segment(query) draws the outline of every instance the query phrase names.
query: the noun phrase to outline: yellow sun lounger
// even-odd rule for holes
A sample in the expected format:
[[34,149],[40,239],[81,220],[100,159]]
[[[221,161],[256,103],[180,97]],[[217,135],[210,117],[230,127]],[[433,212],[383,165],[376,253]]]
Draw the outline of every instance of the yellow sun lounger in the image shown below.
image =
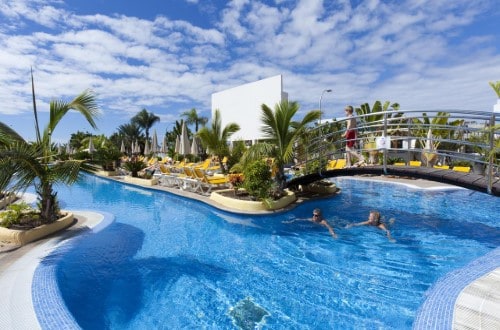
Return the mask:
[[470,167],[466,166],[454,166],[452,169],[453,171],[469,173],[470,171]]
[[411,161],[409,162],[410,166],[414,166],[419,167],[421,166],[421,161]]
[[346,163],[346,159],[337,159],[333,160],[330,160],[327,166],[327,170],[341,169],[345,167]]
[[229,180],[227,176],[209,176],[202,170],[198,168],[194,168],[194,173],[198,179],[202,182],[203,186],[207,188],[206,194],[209,194],[214,187],[226,186],[229,184]]

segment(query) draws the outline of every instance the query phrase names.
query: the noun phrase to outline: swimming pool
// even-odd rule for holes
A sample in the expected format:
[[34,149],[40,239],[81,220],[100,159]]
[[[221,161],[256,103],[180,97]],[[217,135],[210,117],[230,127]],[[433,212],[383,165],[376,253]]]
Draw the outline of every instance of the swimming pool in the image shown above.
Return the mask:
[[[339,196],[305,203],[286,213],[261,216],[241,216],[221,211],[204,204],[162,192],[137,188],[85,174],[81,182],[71,188],[57,187],[64,208],[102,210],[114,214],[117,220],[99,232],[85,234],[51,254],[48,258],[55,264],[57,284],[65,304],[80,326],[85,329],[164,329],[189,328],[232,329],[237,325],[244,329],[253,329],[258,321],[265,328],[275,329],[288,328],[312,329],[325,328],[410,328],[427,289],[442,276],[452,270],[463,266],[499,246],[500,236],[497,216],[500,212],[500,206],[496,197],[461,189],[450,191],[422,191],[387,183],[341,178],[334,180],[343,191]],[[348,223],[365,220],[370,209],[377,209],[387,218],[397,219],[391,229],[396,242],[390,243],[381,231],[368,227],[342,228]],[[340,238],[333,240],[326,229],[307,222],[282,223],[295,218],[309,217],[314,207],[320,207]]]

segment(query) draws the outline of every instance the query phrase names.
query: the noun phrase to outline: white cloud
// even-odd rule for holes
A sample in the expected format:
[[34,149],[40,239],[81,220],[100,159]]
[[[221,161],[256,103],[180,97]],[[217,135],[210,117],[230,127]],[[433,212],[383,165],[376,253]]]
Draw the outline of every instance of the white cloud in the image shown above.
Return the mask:
[[[122,15],[79,15],[61,1],[18,1],[0,2],[0,84],[5,87],[0,92],[1,114],[21,116],[31,111],[29,68],[33,65],[37,92],[41,110],[52,97],[72,97],[87,88],[94,88],[108,117],[115,116],[125,121],[143,107],[151,108],[166,122],[175,121],[181,112],[196,106],[199,111],[209,111],[211,93],[274,75],[283,74],[285,88],[291,99],[300,101],[303,111],[317,107],[319,94],[325,87],[335,90],[324,99],[325,111],[332,115],[346,103],[356,104],[388,99],[410,108],[424,108],[458,107],[478,109],[488,108],[494,96],[486,82],[500,78],[499,38],[493,30],[467,31],[472,24],[479,26],[484,15],[488,15],[495,3],[491,1],[474,2],[459,0],[452,2],[417,0],[398,2],[374,1],[360,1],[355,4],[347,0],[333,2],[316,0],[288,1],[263,1],[233,0],[218,10],[219,17],[214,17],[215,25],[203,27],[194,21],[177,20],[160,14],[153,20]],[[213,14],[215,2],[185,1],[200,12]]]

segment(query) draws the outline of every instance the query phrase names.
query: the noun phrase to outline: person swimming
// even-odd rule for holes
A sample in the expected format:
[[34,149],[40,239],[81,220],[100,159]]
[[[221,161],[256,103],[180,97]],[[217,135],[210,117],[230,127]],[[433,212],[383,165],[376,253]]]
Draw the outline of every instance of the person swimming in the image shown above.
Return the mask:
[[386,232],[386,234],[389,240],[394,241],[391,236],[390,232],[385,225],[381,220],[381,216],[380,212],[373,210],[369,212],[369,215],[368,220],[365,221],[347,225],[346,228],[349,228],[355,226],[364,226],[362,225],[374,226]]
[[283,221],[283,223],[291,223],[297,221],[310,221],[316,224],[326,227],[330,233],[333,238],[337,238],[337,236],[332,226],[323,218],[321,210],[319,208],[315,208],[313,211],[312,218],[304,219],[295,219],[291,221]]

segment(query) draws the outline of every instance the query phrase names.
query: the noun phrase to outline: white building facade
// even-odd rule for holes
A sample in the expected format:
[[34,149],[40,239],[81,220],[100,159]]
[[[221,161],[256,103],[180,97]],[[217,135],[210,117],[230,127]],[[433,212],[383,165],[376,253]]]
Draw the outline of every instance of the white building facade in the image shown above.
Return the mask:
[[221,113],[222,128],[231,123],[237,123],[240,127],[240,131],[236,132],[230,139],[230,141],[238,141],[243,140],[248,145],[252,145],[258,140],[263,139],[261,118],[262,111],[260,105],[265,104],[269,107],[274,110],[275,105],[283,100],[288,100],[288,94],[283,91],[282,76],[278,75],[242,85],[212,94],[211,104],[212,116],[217,108]]

